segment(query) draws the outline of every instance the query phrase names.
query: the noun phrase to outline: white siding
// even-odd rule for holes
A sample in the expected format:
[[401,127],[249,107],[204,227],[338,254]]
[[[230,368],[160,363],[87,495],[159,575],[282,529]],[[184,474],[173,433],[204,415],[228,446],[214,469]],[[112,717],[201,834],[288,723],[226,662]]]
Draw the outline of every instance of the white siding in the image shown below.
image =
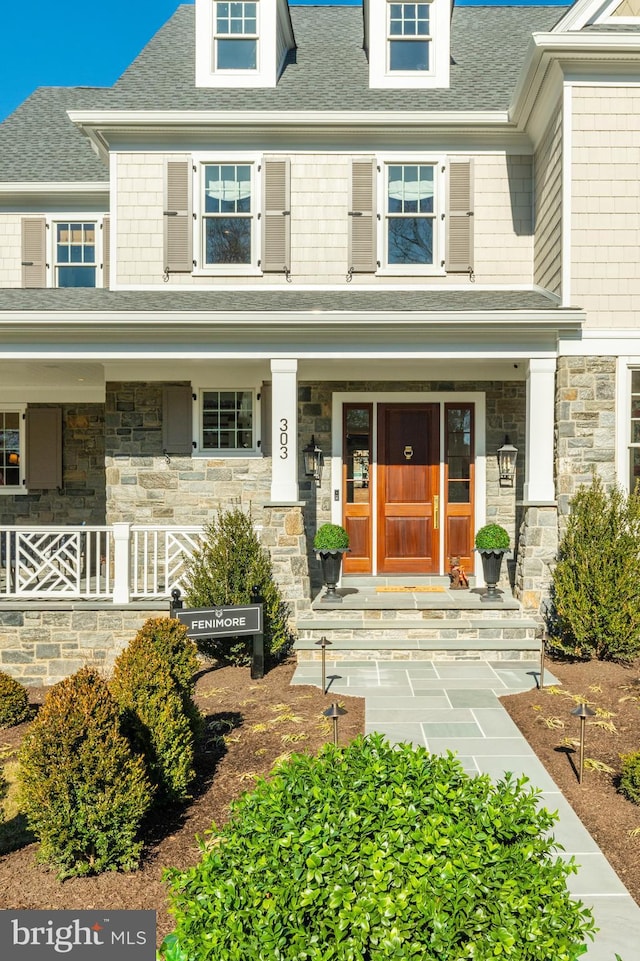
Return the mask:
[[20,287],[22,282],[21,253],[21,216],[16,214],[0,214],[0,236],[2,240],[0,247],[0,287]]

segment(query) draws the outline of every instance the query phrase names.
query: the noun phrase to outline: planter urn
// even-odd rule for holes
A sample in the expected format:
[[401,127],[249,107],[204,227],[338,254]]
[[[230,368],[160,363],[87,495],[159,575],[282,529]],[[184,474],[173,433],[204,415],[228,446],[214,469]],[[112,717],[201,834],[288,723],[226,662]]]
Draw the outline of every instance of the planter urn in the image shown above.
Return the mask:
[[317,557],[321,560],[323,579],[326,589],[326,593],[322,596],[321,600],[326,603],[342,603],[342,597],[337,591],[337,585],[340,579],[343,555],[349,548],[317,551]]
[[504,549],[478,549],[482,562],[484,579],[488,590],[482,595],[481,600],[487,602],[501,600],[501,594],[497,589],[497,585],[500,579],[503,555],[508,552]]

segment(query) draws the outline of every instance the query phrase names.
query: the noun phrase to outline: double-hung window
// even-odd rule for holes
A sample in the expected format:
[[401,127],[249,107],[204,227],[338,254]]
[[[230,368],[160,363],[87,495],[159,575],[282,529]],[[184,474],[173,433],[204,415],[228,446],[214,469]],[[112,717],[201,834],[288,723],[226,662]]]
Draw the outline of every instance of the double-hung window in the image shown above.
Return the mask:
[[83,221],[65,221],[63,222],[54,222],[53,227],[55,233],[54,244],[54,287],[95,287],[97,267],[96,223]]
[[384,218],[385,232],[386,264],[391,267],[402,266],[431,267],[436,263],[434,251],[436,243],[436,191],[435,187],[436,169],[435,164],[407,163],[390,163],[385,165],[385,214]]
[[254,390],[234,389],[206,389],[201,391],[201,427],[199,448],[203,452],[216,451],[229,453],[254,451],[256,446],[255,429],[255,394]]
[[234,0],[234,2],[215,2],[215,70],[220,71],[233,70],[256,71],[258,66],[258,32],[257,19],[258,3],[253,0]]
[[393,72],[413,72],[418,71],[427,72],[431,70],[430,58],[431,46],[430,3],[396,2],[387,2],[387,23],[388,69]]
[[0,407],[0,492],[10,493],[22,490],[23,442],[21,426],[24,408]]
[[203,167],[204,178],[203,231],[204,266],[209,267],[228,265],[251,265],[255,262],[254,241],[255,204],[253,185],[253,163],[205,163]]
[[640,369],[632,369],[630,372],[631,386],[630,427],[629,466],[629,490],[633,491],[640,480]]

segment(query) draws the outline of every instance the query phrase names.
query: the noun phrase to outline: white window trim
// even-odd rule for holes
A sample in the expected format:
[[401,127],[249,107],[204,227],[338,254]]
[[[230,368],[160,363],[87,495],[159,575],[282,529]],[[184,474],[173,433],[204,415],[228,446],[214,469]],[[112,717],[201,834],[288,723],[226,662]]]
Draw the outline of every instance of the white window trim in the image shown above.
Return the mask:
[[275,87],[277,80],[276,52],[277,48],[277,0],[257,0],[257,70],[217,70],[215,66],[216,0],[196,0],[195,16],[196,20],[195,39],[196,53],[196,87],[243,87],[248,88]]
[[[192,272],[193,276],[207,277],[224,276],[263,276],[259,264],[261,258],[262,188],[261,177],[262,155],[254,152],[237,151],[223,154],[199,152],[193,155],[193,209],[195,215],[193,219],[193,244],[194,258],[197,263]],[[207,164],[249,164],[252,168],[252,216],[251,239],[252,255],[250,264],[231,264],[205,265],[203,224],[204,216],[204,169]]]
[[390,71],[389,66],[388,27],[388,0],[369,0],[369,85],[372,89],[395,88],[448,88],[450,84],[450,0],[427,0],[430,4],[430,71]]
[[[198,400],[194,405],[193,435],[196,439],[196,445],[192,457],[200,459],[241,459],[262,457],[261,446],[258,446],[258,441],[261,437],[260,404],[258,397],[260,390],[260,384],[248,385],[239,385],[226,383],[223,377],[219,383],[206,383],[194,388]],[[203,396],[206,391],[244,391],[252,394],[253,447],[245,449],[203,448]]]
[[24,495],[29,493],[25,485],[26,423],[25,418],[27,409],[26,404],[19,404],[5,403],[0,401],[0,411],[14,413],[18,413],[19,417],[19,443],[20,465],[19,483],[18,486],[12,486],[0,485],[0,496],[11,496]]
[[104,261],[103,248],[103,220],[106,214],[102,213],[83,212],[79,213],[77,211],[72,213],[61,212],[46,216],[46,287],[57,289],[56,278],[56,225],[63,222],[76,223],[95,223],[96,227],[96,276],[95,287],[86,289],[95,289],[103,287],[103,265]]
[[[382,154],[375,157],[378,169],[377,180],[377,209],[380,215],[377,222],[377,248],[379,252],[380,265],[376,272],[376,276],[446,276],[445,262],[446,225],[445,221],[446,189],[444,172],[445,159],[443,155],[416,155],[408,151],[401,154]],[[435,209],[434,214],[434,261],[433,265],[398,264],[390,265],[387,261],[387,167],[394,164],[401,165],[424,165],[433,166],[435,171],[434,186]]]
[[640,369],[640,356],[618,357],[617,370],[616,416],[615,451],[615,466],[617,483],[624,489],[629,491],[630,473],[631,427],[631,395],[632,371]]

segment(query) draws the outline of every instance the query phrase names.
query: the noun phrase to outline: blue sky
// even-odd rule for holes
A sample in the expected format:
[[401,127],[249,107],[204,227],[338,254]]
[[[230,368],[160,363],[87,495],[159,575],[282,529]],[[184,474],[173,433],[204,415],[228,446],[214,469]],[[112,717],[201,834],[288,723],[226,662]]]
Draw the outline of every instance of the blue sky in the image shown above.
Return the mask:
[[[169,18],[181,0],[104,0],[97,4],[87,0],[31,0],[27,3],[8,2],[2,14],[2,43],[0,49],[0,122],[10,113],[38,86],[108,86],[112,84],[155,32]],[[483,0],[502,6],[508,0]],[[464,4],[477,0],[456,0]],[[324,0],[310,0],[318,4]]]

